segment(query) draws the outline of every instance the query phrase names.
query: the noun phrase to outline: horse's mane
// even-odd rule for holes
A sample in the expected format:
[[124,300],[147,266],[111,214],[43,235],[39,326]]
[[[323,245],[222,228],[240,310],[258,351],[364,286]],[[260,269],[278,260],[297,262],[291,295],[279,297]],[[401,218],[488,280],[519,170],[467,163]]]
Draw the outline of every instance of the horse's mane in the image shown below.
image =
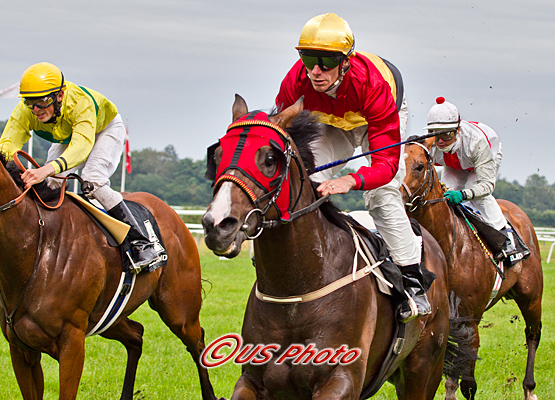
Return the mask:
[[[3,152],[0,152],[0,161],[4,167],[10,175],[17,186],[23,190],[25,189],[25,185],[21,177],[22,172],[16,165],[13,161],[8,161],[6,157]],[[40,183],[33,186],[35,190],[43,201],[46,202],[54,201],[59,199],[60,195],[61,188],[53,189],[47,185],[46,180]],[[30,195],[34,198],[36,198],[35,192],[29,191]]]
[[[317,121],[317,117],[308,111],[303,110],[292,120],[292,124],[286,130],[293,140],[298,150],[308,174],[312,174],[315,169],[315,157],[311,146],[312,142],[322,135],[321,125]],[[319,207],[325,218],[345,231],[350,232],[350,229],[347,224],[348,217],[331,201],[326,201]],[[320,197],[319,193],[315,190],[319,186],[319,182],[310,181],[315,194]]]

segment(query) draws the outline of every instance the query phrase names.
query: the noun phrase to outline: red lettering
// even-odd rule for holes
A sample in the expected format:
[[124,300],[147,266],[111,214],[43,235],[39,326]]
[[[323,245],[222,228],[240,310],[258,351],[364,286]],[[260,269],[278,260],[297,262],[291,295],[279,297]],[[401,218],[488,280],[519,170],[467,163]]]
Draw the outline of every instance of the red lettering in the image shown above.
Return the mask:
[[[234,357],[241,347],[242,341],[242,336],[233,333],[222,336],[205,348],[201,356],[201,363],[204,367],[209,368],[216,367],[222,365]],[[228,355],[219,353],[220,350],[225,347],[233,348],[233,351]]]
[[293,344],[289,346],[289,347],[278,359],[275,364],[280,364],[284,362],[287,358],[292,358],[298,355],[304,348],[304,346],[300,345],[295,345]]
[[334,352],[333,349],[332,349],[327,348],[320,351],[313,360],[314,364],[320,364],[326,362],[329,358],[333,356]]

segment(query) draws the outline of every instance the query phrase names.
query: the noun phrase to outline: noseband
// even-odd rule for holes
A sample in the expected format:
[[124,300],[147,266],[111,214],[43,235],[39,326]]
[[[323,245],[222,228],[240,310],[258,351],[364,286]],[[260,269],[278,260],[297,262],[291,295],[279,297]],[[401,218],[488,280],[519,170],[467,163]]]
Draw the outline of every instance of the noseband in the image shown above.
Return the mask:
[[417,142],[411,142],[406,145],[417,145],[424,149],[427,159],[427,165],[424,179],[421,185],[412,193],[406,184],[403,181],[402,186],[406,191],[409,198],[405,206],[409,212],[414,212],[419,208],[429,204],[446,201],[444,197],[428,200],[425,199],[429,192],[433,190],[436,172],[432,162],[429,150],[423,145]]

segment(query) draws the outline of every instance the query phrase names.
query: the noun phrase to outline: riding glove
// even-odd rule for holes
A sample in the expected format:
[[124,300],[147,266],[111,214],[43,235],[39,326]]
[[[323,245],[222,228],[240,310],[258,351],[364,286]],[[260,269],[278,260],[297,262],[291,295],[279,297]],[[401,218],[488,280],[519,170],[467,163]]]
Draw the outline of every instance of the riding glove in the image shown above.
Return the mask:
[[448,191],[444,193],[444,197],[447,198],[448,202],[452,204],[458,204],[462,202],[463,200],[463,193],[460,191]]

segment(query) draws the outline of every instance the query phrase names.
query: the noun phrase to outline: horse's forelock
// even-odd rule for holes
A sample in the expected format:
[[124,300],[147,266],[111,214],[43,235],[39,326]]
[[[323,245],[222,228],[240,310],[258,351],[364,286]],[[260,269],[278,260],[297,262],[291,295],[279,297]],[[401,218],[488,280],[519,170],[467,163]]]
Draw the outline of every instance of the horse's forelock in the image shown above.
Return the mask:
[[314,155],[310,144],[319,137],[322,133],[316,117],[310,112],[305,110],[301,112],[293,119],[290,127],[286,129],[287,133],[291,136],[299,152],[305,167],[310,175],[315,169]]

